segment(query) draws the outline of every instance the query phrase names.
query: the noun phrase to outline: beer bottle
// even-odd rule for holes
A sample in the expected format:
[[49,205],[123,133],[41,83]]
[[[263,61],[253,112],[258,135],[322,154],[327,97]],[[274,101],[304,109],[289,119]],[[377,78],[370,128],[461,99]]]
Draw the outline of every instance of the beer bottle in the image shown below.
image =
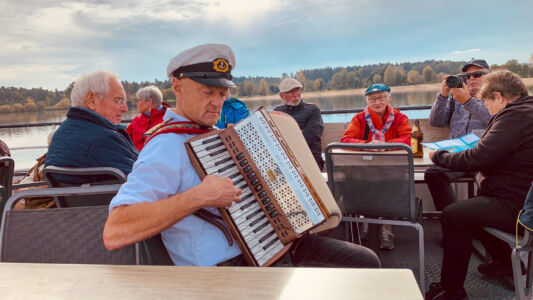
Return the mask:
[[413,154],[413,157],[418,158],[424,157],[423,156],[423,147],[422,142],[423,138],[423,134],[420,129],[419,121],[418,119],[414,121],[414,125],[412,129],[411,146]]

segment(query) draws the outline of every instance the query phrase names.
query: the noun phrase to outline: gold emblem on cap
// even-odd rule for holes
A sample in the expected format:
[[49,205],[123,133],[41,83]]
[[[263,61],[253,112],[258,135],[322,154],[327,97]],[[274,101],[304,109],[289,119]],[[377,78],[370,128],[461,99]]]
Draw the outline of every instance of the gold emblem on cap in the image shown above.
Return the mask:
[[218,72],[224,72],[224,73],[229,71],[229,63],[223,58],[219,58],[213,61],[213,69]]

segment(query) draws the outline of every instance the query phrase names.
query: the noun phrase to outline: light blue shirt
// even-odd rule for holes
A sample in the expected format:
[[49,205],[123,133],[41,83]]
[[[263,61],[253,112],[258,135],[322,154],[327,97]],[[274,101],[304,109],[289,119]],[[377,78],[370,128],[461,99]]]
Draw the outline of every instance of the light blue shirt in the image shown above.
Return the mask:
[[[191,163],[184,145],[185,141],[196,135],[192,134],[180,134],[169,133],[158,135],[145,145],[133,167],[132,171],[118,193],[112,200],[110,204],[110,211],[115,207],[122,205],[129,205],[144,202],[154,202],[188,190],[200,184],[201,180]],[[241,254],[241,250],[235,242],[230,246],[221,231],[214,226],[193,215],[189,215],[162,232],[162,239],[175,265],[187,265],[212,266]],[[171,118],[175,121],[189,121],[168,108],[163,119]],[[205,209],[220,216],[218,209],[210,207]]]

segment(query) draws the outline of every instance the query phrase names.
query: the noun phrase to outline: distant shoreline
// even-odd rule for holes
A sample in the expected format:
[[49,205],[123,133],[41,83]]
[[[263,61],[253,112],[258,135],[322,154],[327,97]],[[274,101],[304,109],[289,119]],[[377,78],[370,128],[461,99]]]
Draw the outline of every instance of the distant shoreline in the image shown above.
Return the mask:
[[[307,99],[311,98],[326,97],[348,96],[357,95],[364,95],[365,88],[358,88],[360,89],[340,90],[326,91],[322,91],[310,92],[302,93],[302,98]],[[413,92],[417,91],[419,92],[434,91],[436,92],[440,90],[441,83],[434,83],[430,84],[423,84],[404,86],[391,86],[391,93],[398,92]],[[246,97],[238,98],[244,101],[273,100],[279,99],[279,94],[272,94],[274,95],[262,96],[258,96]],[[527,87],[533,86],[533,78],[522,78]]]

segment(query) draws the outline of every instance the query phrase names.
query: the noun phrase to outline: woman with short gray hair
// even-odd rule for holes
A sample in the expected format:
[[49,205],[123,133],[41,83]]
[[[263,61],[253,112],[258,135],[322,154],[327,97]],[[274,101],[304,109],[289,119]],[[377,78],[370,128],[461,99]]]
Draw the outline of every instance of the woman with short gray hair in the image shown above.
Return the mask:
[[140,115],[134,118],[126,130],[132,139],[133,142],[139,151],[143,148],[146,137],[144,134],[147,130],[162,122],[166,109],[171,106],[162,101],[163,97],[162,93],[159,88],[153,85],[150,85],[139,89],[136,94],[137,98],[137,110],[139,111]]

